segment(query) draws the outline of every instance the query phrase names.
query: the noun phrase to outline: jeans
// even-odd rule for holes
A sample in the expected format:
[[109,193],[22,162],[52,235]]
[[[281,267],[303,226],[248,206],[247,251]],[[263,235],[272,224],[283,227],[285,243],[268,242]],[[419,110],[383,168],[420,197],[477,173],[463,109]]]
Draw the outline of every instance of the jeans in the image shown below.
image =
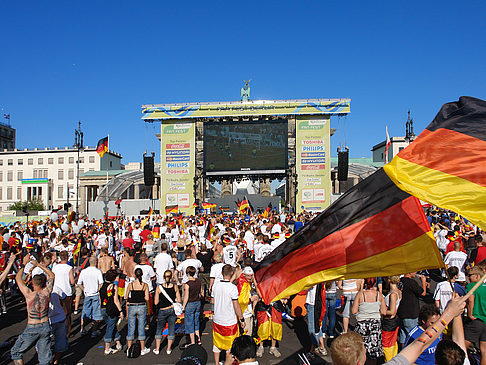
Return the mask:
[[[326,312],[323,321],[321,330],[323,334],[327,334],[330,336],[334,336],[336,313],[335,309],[336,305],[337,293],[326,293]],[[329,318],[329,328],[327,325],[327,321]]]
[[199,330],[199,320],[201,304],[198,300],[197,302],[189,302],[186,304],[184,320],[185,320],[185,330],[186,334],[194,333]]
[[406,338],[408,334],[414,327],[418,325],[418,318],[411,318],[413,319],[407,318],[400,318],[399,340],[399,343],[404,344],[406,340]]
[[162,334],[165,327],[166,323],[168,324],[168,335],[166,339],[171,340],[175,339],[175,324],[177,317],[175,313],[173,308],[169,308],[164,310],[159,310],[155,338],[158,339],[164,338]]
[[39,365],[49,365],[52,356],[51,347],[51,329],[48,321],[40,324],[27,324],[27,326],[23,333],[19,336],[11,350],[11,354],[12,360],[18,360],[22,359],[22,355],[35,343],[38,356]]
[[[139,305],[128,305],[128,333],[126,339],[132,341],[134,340],[135,336],[135,330],[138,326],[138,340],[145,340],[145,329],[147,313],[147,304],[141,304]],[[136,322],[138,318],[138,323]]]
[[66,322],[67,321],[63,320],[62,321],[54,323],[51,324],[51,330],[54,336],[54,352],[57,353],[61,353],[67,351],[68,347],[67,328]]
[[111,317],[107,315],[106,310],[107,309],[102,309],[101,312],[104,320],[106,324],[106,329],[104,338],[104,342],[106,343],[110,343],[114,340],[115,341],[119,341],[121,336],[120,335],[117,329],[117,322],[119,318],[120,317]]
[[99,295],[96,295],[92,296],[85,296],[85,298],[83,304],[82,314],[82,318],[87,319],[91,319],[97,321],[101,321],[103,318],[101,314],[100,300]]
[[306,304],[307,312],[307,318],[308,330],[309,334],[312,344],[317,345],[318,345],[318,338],[322,337],[322,333],[319,329],[319,333],[315,333],[314,324],[314,310],[315,306],[314,305]]

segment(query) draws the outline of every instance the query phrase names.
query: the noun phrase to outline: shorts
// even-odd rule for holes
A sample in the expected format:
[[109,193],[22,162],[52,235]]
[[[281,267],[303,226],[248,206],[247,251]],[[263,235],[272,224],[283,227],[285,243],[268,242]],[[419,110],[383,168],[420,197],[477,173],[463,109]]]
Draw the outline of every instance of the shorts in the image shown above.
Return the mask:
[[486,342],[486,324],[479,319],[475,319],[464,326],[464,332],[466,340],[472,343],[478,348],[480,347],[480,342]]
[[88,318],[96,321],[100,321],[104,319],[103,318],[101,313],[100,300],[99,295],[95,295],[93,296],[86,296],[84,300],[82,312],[82,318]]
[[348,318],[350,317],[351,308],[352,306],[357,293],[343,293],[346,299],[345,307],[344,308],[343,313],[343,317]]
[[76,297],[80,297],[83,296],[83,291],[78,284],[77,286],[76,284],[75,289],[75,295]]
[[66,322],[64,321],[59,321],[61,322],[53,323],[51,325],[51,330],[54,336],[54,352],[57,353],[61,353],[67,351],[68,347],[67,329]]

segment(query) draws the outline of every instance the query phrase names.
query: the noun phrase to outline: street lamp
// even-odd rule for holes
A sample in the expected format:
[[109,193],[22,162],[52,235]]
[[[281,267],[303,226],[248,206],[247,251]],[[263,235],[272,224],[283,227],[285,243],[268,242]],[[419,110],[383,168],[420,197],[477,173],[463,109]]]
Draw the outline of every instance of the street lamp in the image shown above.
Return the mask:
[[81,130],[81,123],[79,120],[78,125],[78,129],[75,129],[75,143],[73,147],[77,149],[77,172],[76,193],[76,216],[79,216],[79,177],[80,155],[80,151],[84,150],[83,143],[83,133]]

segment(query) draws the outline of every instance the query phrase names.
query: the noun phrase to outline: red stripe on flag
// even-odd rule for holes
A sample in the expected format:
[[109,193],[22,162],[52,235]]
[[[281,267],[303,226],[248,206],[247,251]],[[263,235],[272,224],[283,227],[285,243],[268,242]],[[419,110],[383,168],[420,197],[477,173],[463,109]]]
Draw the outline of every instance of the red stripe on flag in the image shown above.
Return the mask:
[[213,330],[219,334],[223,336],[234,336],[238,331],[239,330],[238,325],[237,323],[232,326],[224,326],[213,322]]

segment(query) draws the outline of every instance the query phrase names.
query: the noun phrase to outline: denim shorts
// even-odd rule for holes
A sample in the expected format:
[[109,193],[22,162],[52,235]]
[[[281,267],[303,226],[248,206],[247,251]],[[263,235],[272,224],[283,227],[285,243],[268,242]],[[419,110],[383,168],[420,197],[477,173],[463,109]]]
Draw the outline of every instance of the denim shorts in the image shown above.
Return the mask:
[[198,300],[195,302],[190,302],[186,304],[184,316],[185,326],[185,333],[187,334],[194,333],[199,330],[199,320],[201,304]]
[[27,352],[35,343],[38,356],[39,365],[46,365],[50,364],[52,355],[51,348],[51,329],[48,321],[41,324],[28,324],[23,333],[19,336],[11,350],[11,356],[12,360],[20,360],[25,352]]
[[175,339],[175,323],[177,319],[173,308],[169,308],[164,310],[160,309],[158,315],[157,325],[155,337],[157,339],[162,339],[163,335],[162,334],[167,322],[168,328],[168,335],[167,337],[169,341]]
[[59,353],[67,351],[68,347],[67,328],[66,322],[64,320],[59,322],[51,324],[51,329],[54,336],[54,351],[55,353]]
[[147,304],[141,304],[139,305],[128,305],[127,307],[128,331],[126,339],[130,341],[135,340],[135,331],[138,330],[138,340],[142,341],[146,339],[145,333],[145,329],[147,313]]
[[348,318],[350,317],[351,309],[352,306],[357,293],[343,293],[346,298],[346,302],[345,307],[343,313],[343,317]]
[[88,318],[97,321],[101,321],[103,318],[101,312],[99,295],[96,295],[92,296],[86,296],[84,300],[82,312],[82,317],[84,318]]

